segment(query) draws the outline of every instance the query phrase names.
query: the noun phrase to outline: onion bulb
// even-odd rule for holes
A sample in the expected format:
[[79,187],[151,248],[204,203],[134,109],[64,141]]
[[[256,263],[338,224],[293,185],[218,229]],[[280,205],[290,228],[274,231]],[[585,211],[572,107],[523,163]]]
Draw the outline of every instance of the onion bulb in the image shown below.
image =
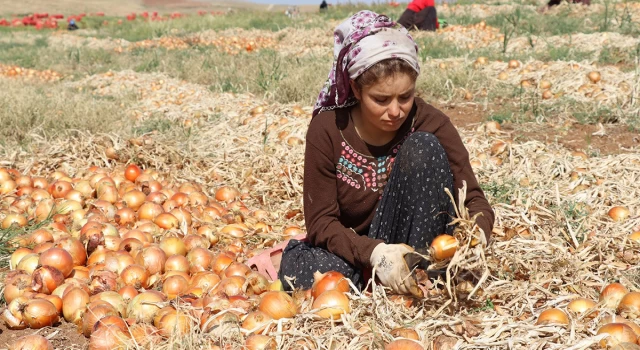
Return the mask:
[[269,336],[260,334],[254,334],[246,338],[245,344],[245,348],[248,350],[277,350],[277,345],[275,339]]
[[229,202],[240,196],[240,192],[237,190],[233,188],[227,186],[223,186],[216,191],[215,195],[215,199],[222,202]]
[[407,339],[398,339],[386,345],[384,349],[387,350],[424,350],[423,346],[421,345],[417,342],[413,340]]
[[629,291],[620,283],[611,283],[604,288],[600,293],[599,302],[604,302],[604,307],[614,309],[616,309],[620,301]]
[[637,317],[640,316],[640,292],[629,292],[621,299],[617,307],[617,311],[621,316],[633,319],[639,318]]
[[93,333],[91,335],[88,348],[90,350],[124,350],[128,348],[127,345],[130,340],[130,335],[115,324],[111,324],[100,327]]
[[105,301],[98,300],[90,303],[87,307],[82,317],[82,325],[81,329],[85,337],[89,337],[93,331],[95,325],[98,321],[104,317],[109,316],[119,316],[118,312],[112,305]]
[[51,326],[59,320],[58,312],[56,306],[48,300],[42,299],[33,299],[28,301],[23,311],[23,319],[29,328],[36,329]]
[[297,314],[297,308],[292,298],[284,292],[278,291],[271,291],[263,294],[262,298],[258,307],[259,310],[276,320],[283,318],[291,318]]
[[59,248],[51,248],[41,253],[39,260],[39,265],[46,265],[51,266],[57,269],[66,277],[70,275],[74,267],[73,263],[73,259],[70,253],[63,249]]
[[156,326],[162,336],[167,338],[173,336],[181,337],[187,334],[192,327],[191,320],[190,316],[182,312],[177,311],[173,310],[174,311],[170,311],[163,315]]
[[609,210],[608,214],[611,218],[613,221],[618,222],[624,221],[626,219],[630,216],[630,211],[626,207],[620,206],[615,206]]
[[51,294],[56,288],[64,283],[64,277],[62,273],[57,269],[53,267],[45,265],[38,268],[33,272],[32,277],[32,282],[31,284],[32,290],[38,292],[46,294]]
[[350,288],[349,284],[344,275],[339,272],[334,271],[330,271],[323,274],[318,271],[314,272],[314,282],[311,290],[311,294],[314,298],[318,298],[320,295],[326,291],[333,290],[337,290],[344,293],[349,292]]
[[601,75],[599,72],[595,71],[590,71],[587,76],[592,83],[596,83],[600,81],[601,79]]
[[[577,315],[581,315],[594,308],[598,305],[593,300],[584,298],[578,298],[573,300],[567,305],[567,309],[573,312]],[[591,318],[595,317],[598,313],[597,311],[593,311],[584,317]]]
[[23,247],[16,249],[11,255],[10,260],[10,267],[11,271],[16,269],[18,264],[23,257],[31,253],[32,253],[31,249]]
[[19,337],[16,341],[9,345],[8,350],[54,350],[53,344],[43,336],[36,334]]
[[345,294],[337,290],[328,290],[318,296],[314,301],[312,307],[314,309],[320,309],[315,313],[322,318],[330,318],[335,320],[340,319],[340,315],[344,313],[350,313],[351,311],[349,300]]
[[124,175],[126,179],[132,182],[136,182],[135,181],[142,172],[142,170],[135,164],[129,164],[126,168],[124,172]]
[[[62,299],[63,307],[63,315],[65,320],[72,323],[79,324],[81,318],[86,306],[89,302],[90,298],[89,294],[85,290],[76,287],[72,287],[69,291],[65,293]],[[78,312],[79,309],[82,313]]]
[[165,252],[166,256],[176,255],[180,255],[185,256],[187,253],[187,249],[185,245],[180,238],[176,237],[166,237],[159,243],[159,247]]
[[272,319],[271,317],[262,311],[257,310],[247,314],[242,323],[241,327],[245,330],[250,333],[262,333],[268,326],[271,323]]
[[450,235],[444,234],[438,236],[432,241],[430,251],[431,256],[437,261],[448,259],[454,256],[456,251],[458,247],[458,242],[456,238]]
[[130,302],[127,308],[127,317],[132,318],[139,322],[150,323],[152,322],[156,312],[161,308],[159,304],[166,300],[162,293],[154,291],[146,291],[135,296]]
[[544,311],[539,315],[536,325],[569,325],[569,319],[565,313],[561,309],[552,308]]
[[623,323],[610,323],[603,326],[598,330],[597,335],[604,334],[608,334],[608,337],[600,341],[600,346],[605,349],[608,348],[613,347],[620,343],[625,342],[637,343],[637,336],[631,327]]
[[172,300],[183,294],[188,288],[188,281],[182,276],[178,275],[174,275],[169,277],[164,280],[162,288],[163,293],[167,296],[169,300]]
[[149,288],[149,282],[150,274],[148,270],[143,266],[137,264],[133,264],[125,268],[120,275],[121,279],[125,286],[131,286],[136,289],[145,288]]

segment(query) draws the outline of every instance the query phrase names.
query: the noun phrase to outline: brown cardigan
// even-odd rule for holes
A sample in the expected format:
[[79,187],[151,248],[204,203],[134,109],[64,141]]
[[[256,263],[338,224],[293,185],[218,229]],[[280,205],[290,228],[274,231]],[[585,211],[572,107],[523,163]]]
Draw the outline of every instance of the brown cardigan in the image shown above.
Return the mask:
[[[372,146],[365,143],[358,135],[346,109],[323,112],[312,119],[306,137],[304,177],[304,208],[308,239],[311,244],[325,248],[361,269],[370,267],[370,256],[375,246],[384,241],[368,238],[367,234],[390,170],[390,163],[395,157],[404,140],[414,131],[424,131],[434,134],[440,141],[447,154],[454,179],[454,189],[462,188],[463,179],[467,184],[466,204],[471,215],[482,211],[476,222],[489,239],[494,221],[494,214],[479,185],[469,162],[469,155],[457,131],[447,116],[421,99],[416,98],[411,112],[394,139],[384,146]],[[457,201],[457,189],[453,195]]]

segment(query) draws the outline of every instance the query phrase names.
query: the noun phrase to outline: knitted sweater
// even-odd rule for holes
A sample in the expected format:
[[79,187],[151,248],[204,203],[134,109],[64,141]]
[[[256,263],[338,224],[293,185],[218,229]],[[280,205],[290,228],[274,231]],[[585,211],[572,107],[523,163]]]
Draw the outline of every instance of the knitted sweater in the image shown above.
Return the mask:
[[494,214],[479,185],[469,162],[469,155],[457,131],[447,116],[421,99],[416,97],[412,110],[392,141],[382,146],[368,145],[360,138],[349,116],[348,108],[324,112],[313,118],[307,131],[304,174],[304,209],[308,240],[313,245],[321,247],[341,257],[351,264],[361,268],[371,268],[369,260],[373,249],[382,241],[369,238],[367,234],[396,156],[405,139],[414,131],[424,131],[434,134],[439,140],[447,154],[454,180],[454,197],[457,201],[457,189],[461,188],[464,180],[467,184],[466,204],[471,215],[480,212],[477,223],[489,239],[494,221]]

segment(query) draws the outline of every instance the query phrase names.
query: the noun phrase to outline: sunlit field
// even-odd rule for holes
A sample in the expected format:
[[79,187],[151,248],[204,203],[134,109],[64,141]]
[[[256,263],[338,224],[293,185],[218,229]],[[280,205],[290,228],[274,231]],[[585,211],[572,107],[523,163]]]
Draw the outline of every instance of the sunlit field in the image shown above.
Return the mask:
[[[53,13],[0,12],[0,102],[0,259],[3,287],[0,347],[11,347],[21,336],[40,334],[56,348],[95,349],[581,349],[638,349],[640,307],[640,154],[640,2],[595,0],[590,6],[564,3],[541,13],[542,1],[467,1],[436,8],[449,25],[435,32],[412,33],[419,46],[422,72],[417,81],[418,95],[450,116],[470,153],[472,166],[496,214],[493,242],[486,248],[472,244],[473,220],[460,207],[457,255],[432,266],[449,270],[450,275],[431,282],[422,270],[417,273],[425,298],[399,297],[375,283],[363,292],[349,286],[330,309],[309,291],[282,292],[282,286],[247,268],[246,261],[260,251],[305,231],[302,196],[305,138],[313,104],[332,64],[332,31],[341,21],[360,9],[370,9],[397,19],[405,8],[387,4],[334,6],[326,12],[304,11],[290,18],[282,10],[203,8],[149,10],[140,5],[105,7],[82,16],[73,8],[56,8],[64,18],[52,19]],[[76,17],[79,30],[67,31],[67,17]],[[400,339],[412,340],[397,348]],[[459,278],[468,271],[473,279]]]

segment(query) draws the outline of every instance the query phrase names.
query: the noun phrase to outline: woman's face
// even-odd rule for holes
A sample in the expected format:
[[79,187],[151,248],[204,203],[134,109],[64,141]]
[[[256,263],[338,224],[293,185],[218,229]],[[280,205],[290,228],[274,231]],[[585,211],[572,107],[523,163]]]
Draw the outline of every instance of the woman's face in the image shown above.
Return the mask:
[[362,119],[367,125],[367,127],[377,131],[389,132],[393,132],[397,131],[406,119],[414,103],[415,91],[415,82],[412,77],[404,73],[399,73],[381,80],[370,86],[366,86],[359,90],[353,80],[351,80],[351,87],[356,97],[360,102],[360,110]]

